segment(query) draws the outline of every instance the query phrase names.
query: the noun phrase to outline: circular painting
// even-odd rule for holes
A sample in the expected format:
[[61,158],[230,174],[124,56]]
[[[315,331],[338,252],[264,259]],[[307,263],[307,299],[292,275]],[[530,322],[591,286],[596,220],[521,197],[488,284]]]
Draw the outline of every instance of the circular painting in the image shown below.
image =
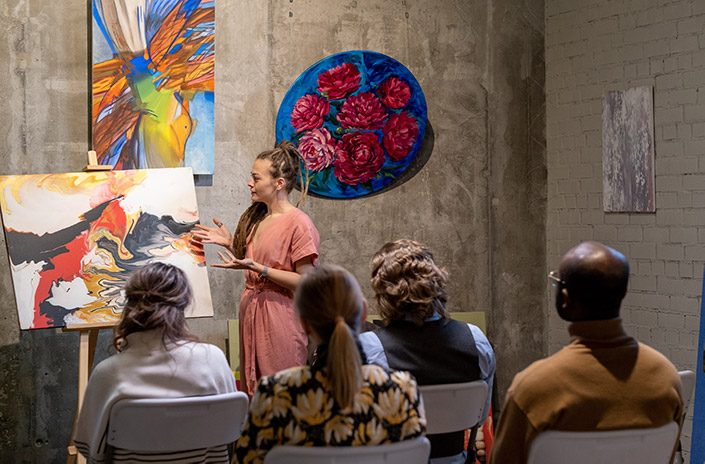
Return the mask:
[[392,186],[412,164],[422,144],[427,125],[427,108],[423,91],[415,78],[406,67],[389,56],[369,51],[349,51],[328,56],[310,67],[296,80],[286,94],[278,112],[276,124],[276,141],[290,140],[297,147],[305,160],[309,182],[309,192],[318,196],[341,199],[356,198],[374,193]]

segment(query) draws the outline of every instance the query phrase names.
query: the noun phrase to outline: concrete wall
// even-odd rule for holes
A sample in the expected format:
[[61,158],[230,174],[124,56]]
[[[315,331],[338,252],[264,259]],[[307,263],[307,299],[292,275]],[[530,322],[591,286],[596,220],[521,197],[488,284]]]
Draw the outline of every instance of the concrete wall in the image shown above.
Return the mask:
[[[203,220],[216,215],[232,225],[249,200],[245,186],[253,156],[273,143],[276,110],[289,85],[307,66],[329,54],[350,49],[372,49],[399,59],[414,73],[425,91],[435,138],[434,153],[419,174],[398,188],[372,198],[339,202],[311,198],[304,207],[321,231],[323,260],[348,266],[362,283],[369,299],[369,259],[380,245],[395,238],[410,237],[427,243],[451,273],[449,310],[487,310],[490,336],[496,346],[500,364],[499,387],[502,393],[515,372],[544,353],[544,283],[545,152],[543,140],[543,0],[524,1],[412,0],[306,1],[217,0],[216,139],[216,172],[211,185],[196,189]],[[85,3],[7,0],[0,5],[0,80],[5,83],[5,109],[0,118],[0,172],[10,174],[74,171],[83,168],[87,146],[87,9]],[[19,332],[9,272],[0,276],[0,422],[0,462],[63,462],[75,403],[77,335],[53,330]],[[227,318],[234,318],[242,280],[237,271],[209,270],[216,315],[213,319],[193,320],[191,326],[203,339],[224,347]],[[98,358],[108,355],[109,334],[102,334]],[[0,263],[8,263],[4,244],[0,242]]]
[[[623,306],[622,315],[630,333],[664,353],[678,368],[695,370],[703,267],[705,258],[705,94],[705,3],[696,0],[670,2],[647,0],[616,2],[607,0],[575,1],[552,1],[546,2],[546,57],[548,168],[547,258],[548,268],[555,268],[562,254],[577,242],[589,239],[601,241],[624,252],[631,263],[630,289]],[[656,203],[656,214],[604,214],[602,208],[601,98],[607,91],[645,85],[654,87]],[[556,351],[567,339],[565,324],[549,309],[549,351]],[[690,449],[691,412],[683,430],[685,449]]]

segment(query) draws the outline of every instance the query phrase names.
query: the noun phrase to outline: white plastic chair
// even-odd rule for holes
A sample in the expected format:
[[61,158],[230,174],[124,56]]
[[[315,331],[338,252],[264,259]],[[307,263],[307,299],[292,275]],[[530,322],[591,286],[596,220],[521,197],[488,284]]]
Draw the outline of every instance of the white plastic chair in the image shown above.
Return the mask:
[[685,370],[683,371],[679,371],[678,373],[681,380],[681,395],[683,402],[683,413],[686,414],[692,397],[695,386],[696,377],[694,372],[689,370]]
[[654,428],[588,432],[575,432],[549,431],[538,434],[536,438],[532,443],[529,454],[528,464],[609,464],[615,463],[624,464],[665,464],[669,463],[678,435],[679,428],[677,422],[672,422],[661,427]]
[[112,407],[109,420],[107,442],[109,447],[139,452],[172,452],[213,447],[232,444],[240,435],[248,409],[248,396],[242,392],[194,397],[145,399],[127,399],[116,402]]
[[389,444],[369,446],[337,447],[339,446],[316,447],[292,446],[288,445],[275,447],[266,454],[264,464],[299,464],[303,463],[310,464],[427,464],[430,453],[430,443],[426,437],[421,436],[415,439]]
[[437,434],[453,432],[473,428],[482,420],[482,415],[488,393],[488,386],[483,380],[464,383],[419,386],[426,416],[427,424],[427,434]]

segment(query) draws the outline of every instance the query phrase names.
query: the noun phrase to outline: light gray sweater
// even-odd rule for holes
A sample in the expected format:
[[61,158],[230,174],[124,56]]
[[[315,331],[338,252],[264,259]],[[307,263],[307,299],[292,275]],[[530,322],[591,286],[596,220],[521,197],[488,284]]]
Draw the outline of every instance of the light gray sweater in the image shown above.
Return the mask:
[[162,343],[161,333],[157,331],[131,333],[127,338],[127,346],[125,350],[99,363],[90,376],[77,426],[75,441],[77,447],[90,463],[104,461],[107,426],[111,408],[116,401],[129,398],[160,398],[198,396],[236,392],[235,380],[224,354],[218,347],[204,343],[186,342],[178,344],[167,344],[167,350]]

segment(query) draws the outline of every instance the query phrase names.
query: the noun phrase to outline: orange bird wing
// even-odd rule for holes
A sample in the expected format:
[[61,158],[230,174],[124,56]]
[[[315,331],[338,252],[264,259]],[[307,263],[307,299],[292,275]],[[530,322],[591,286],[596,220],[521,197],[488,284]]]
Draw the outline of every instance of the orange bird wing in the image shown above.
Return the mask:
[[188,18],[176,7],[166,17],[150,43],[150,54],[156,69],[163,73],[164,78],[160,85],[160,89],[164,88],[173,90],[192,91],[214,91],[214,73],[215,37],[214,33],[215,13],[213,6],[196,9]]

